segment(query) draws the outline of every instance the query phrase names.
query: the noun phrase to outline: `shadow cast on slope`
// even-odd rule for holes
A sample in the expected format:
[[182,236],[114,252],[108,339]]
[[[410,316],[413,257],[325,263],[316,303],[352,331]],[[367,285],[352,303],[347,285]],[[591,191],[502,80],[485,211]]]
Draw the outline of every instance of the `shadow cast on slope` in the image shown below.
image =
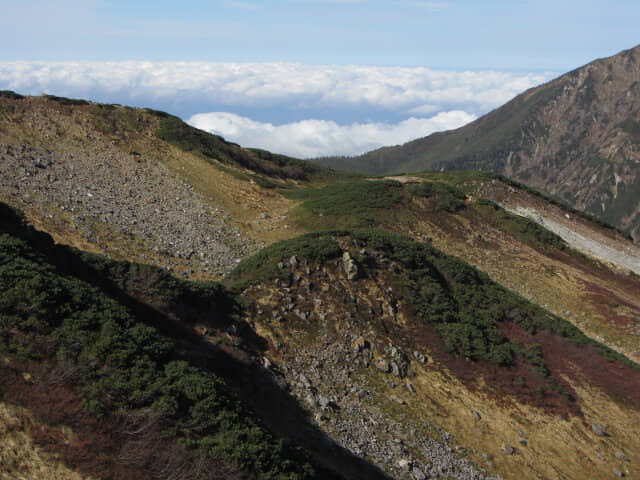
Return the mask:
[[[135,317],[175,341],[174,358],[222,377],[232,392],[254,411],[258,419],[277,439],[290,446],[300,446],[312,455],[318,478],[389,479],[384,472],[338,445],[309,421],[308,414],[287,391],[282,382],[273,372],[260,366],[255,362],[266,348],[266,342],[247,325],[234,319],[240,308],[224,289],[216,284],[194,284],[176,279],[158,268],[112,261],[64,246],[54,244],[50,236],[25,225],[20,215],[4,204],[0,204],[0,233],[8,233],[26,241],[62,275],[75,278],[96,288],[131,311]],[[241,341],[241,348],[224,349],[210,342],[193,328],[196,321],[219,331],[234,330]],[[162,294],[164,290],[169,294],[169,301]],[[197,294],[204,293],[204,300]],[[110,425],[102,425],[108,430]]]

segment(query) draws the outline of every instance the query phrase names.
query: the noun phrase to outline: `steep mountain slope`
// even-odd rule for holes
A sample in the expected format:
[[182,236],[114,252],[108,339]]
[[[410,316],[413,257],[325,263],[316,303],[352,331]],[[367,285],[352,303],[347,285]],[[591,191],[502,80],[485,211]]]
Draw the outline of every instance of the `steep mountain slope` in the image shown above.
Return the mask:
[[[513,479],[526,470],[551,478],[574,477],[581,471],[603,478],[614,471],[636,476],[639,463],[636,431],[640,424],[640,367],[582,334],[578,329],[500,287],[479,271],[420,242],[379,231],[340,231],[308,235],[271,246],[240,264],[226,281],[240,295],[238,303],[221,285],[180,281],[159,269],[110,260],[57,246],[46,236],[25,227],[12,211],[2,206],[1,268],[2,396],[6,409],[27,408],[26,417],[11,428],[82,474],[103,478],[165,478],[166,471],[179,478],[241,478],[244,471],[259,478],[333,478],[338,472],[348,478],[385,478],[382,473],[349,453],[366,458],[397,478],[484,478],[482,468]],[[288,440],[284,448],[263,425]],[[312,456],[290,448],[302,444]],[[307,424],[301,405],[314,420]]]
[[322,179],[334,174],[311,164],[257,150],[248,150],[188,126],[175,117],[159,112],[52,97],[25,97],[9,92],[0,93],[0,198],[23,209],[32,222],[51,233],[57,240],[92,251],[171,268],[176,272],[208,278],[221,276],[235,266],[240,258],[258,250],[264,242],[282,238],[289,202],[272,192],[276,186]]
[[[640,278],[631,271],[640,271],[640,248],[617,231],[603,228],[589,219],[549,203],[545,198],[520,188],[512,182],[494,175],[463,173],[436,173],[390,179],[360,180],[317,188],[291,190],[286,194],[303,201],[291,213],[291,220],[308,231],[336,228],[365,228],[376,227],[410,236],[418,241],[430,243],[448,254],[453,254],[486,272],[495,280],[534,302],[569,320],[596,338],[636,360],[640,360],[640,326],[637,321],[640,316]],[[566,241],[532,221],[504,210],[518,208],[539,212],[537,216],[566,225],[568,231],[582,232],[582,238],[603,248],[607,246],[622,258],[597,255],[579,243],[572,248]]]
[[[638,474],[635,457],[621,466],[609,459],[629,458],[637,437],[633,426],[640,420],[638,380],[640,368],[587,339],[578,329],[496,285],[485,275],[421,242],[374,230],[317,233],[273,245],[240,264],[231,277],[251,306],[245,319],[274,346],[269,358],[284,374],[298,400],[314,412],[317,424],[353,452],[368,457],[397,478],[475,478],[466,465],[446,457],[455,452],[506,478],[582,478],[614,478],[614,469],[633,477]],[[603,423],[610,429],[606,438],[598,434]]]
[[[291,478],[520,478],[530,473],[546,478],[639,476],[640,380],[640,323],[640,248],[621,234],[501,176],[486,173],[450,172],[379,178],[342,174],[229,144],[162,113],[48,97],[26,98],[4,93],[0,131],[0,197],[25,210],[28,222],[51,234],[56,243],[68,243],[127,261],[117,261],[61,246],[27,226],[3,205],[0,312],[2,398],[0,432],[47,471],[75,469],[78,475],[102,478],[184,477],[197,478],[198,472],[223,470],[222,477]],[[164,269],[195,279],[223,278],[223,284],[180,280]],[[22,467],[9,451],[10,477]],[[138,259],[164,268],[132,263]]]
[[[19,214],[0,202],[0,399],[3,403],[0,431],[7,440],[23,444],[26,452],[32,443],[63,463],[83,475],[98,478],[257,478],[290,480],[312,478],[344,478],[335,469],[354,479],[353,471],[364,472],[372,478],[385,478],[382,473],[339,448],[312,427],[298,408],[288,402],[275,377],[258,364],[265,345],[239,318],[242,308],[231,293],[218,284],[181,281],[154,267],[115,261],[54,244],[50,237],[25,225]],[[29,464],[3,445],[0,474],[38,475],[41,464]],[[316,458],[330,456],[329,470],[310,460],[309,455],[299,448],[301,444],[309,445]],[[293,422],[306,436],[294,443],[286,422]],[[287,406],[287,413],[279,412],[277,426],[269,418],[275,405]],[[51,459],[41,461],[44,471],[53,470]]]
[[[635,281],[616,269],[595,269],[587,262],[566,254],[563,249],[543,250],[518,231],[520,220],[505,217],[505,213],[476,204],[476,200],[492,200],[507,208],[539,219],[554,211],[547,226],[565,224],[563,232],[581,231],[576,247],[593,244],[598,248],[584,249],[585,254],[610,263],[615,257],[602,255],[604,247],[623,256],[614,263],[626,270],[638,265],[638,249],[621,236],[512,183],[496,177],[469,174],[429,175],[401,181],[419,182],[429,177],[438,184],[462,188],[470,200],[451,199],[451,192],[442,192],[449,208],[438,208],[425,196],[411,194],[410,188],[393,188],[321,169],[298,161],[238,147],[212,135],[196,130],[161,112],[48,97],[27,97],[6,93],[0,99],[3,106],[0,123],[1,155],[0,197],[24,210],[30,222],[52,235],[57,241],[116,258],[155,264],[186,277],[204,279],[219,278],[245,256],[274,241],[321,229],[374,226],[434,241],[434,245],[490,273],[491,277],[531,300],[574,322],[592,335],[637,360],[640,356],[636,320],[640,308]],[[527,265],[533,269],[525,274],[521,266]],[[606,295],[617,301],[600,302]]]
[[450,170],[471,169],[498,172],[544,190],[576,207],[629,231],[639,240],[640,234],[640,45],[609,58],[598,60],[520,95],[508,103],[460,129],[436,134],[395,147],[385,147],[358,157],[339,159],[324,159],[319,162],[331,167],[377,174],[446,169]]

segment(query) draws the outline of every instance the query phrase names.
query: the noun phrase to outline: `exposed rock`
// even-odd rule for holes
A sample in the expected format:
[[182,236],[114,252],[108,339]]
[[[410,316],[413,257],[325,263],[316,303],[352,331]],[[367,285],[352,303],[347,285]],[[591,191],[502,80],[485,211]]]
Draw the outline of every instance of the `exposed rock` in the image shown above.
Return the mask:
[[412,466],[412,462],[410,460],[406,459],[399,459],[397,463],[399,468],[406,471],[410,471]]
[[309,380],[304,374],[300,375],[300,382],[303,386],[305,388],[310,388],[311,386],[311,384]]
[[330,401],[327,397],[320,395],[318,398],[318,405],[323,409],[328,407],[330,403]]
[[623,461],[628,461],[628,458],[621,452],[619,451],[615,453],[615,454],[617,458]]
[[356,393],[357,397],[361,399],[365,397],[367,395],[367,391],[364,389],[361,388],[356,391]]
[[625,473],[620,469],[616,467],[615,466],[612,470],[615,475],[619,477],[625,477]]
[[508,455],[512,455],[516,453],[516,451],[514,447],[509,444],[506,443],[502,445],[502,449],[504,453]]
[[[170,266],[182,272],[197,271],[221,277],[235,267],[240,259],[257,251],[261,246],[247,237],[233,223],[221,205],[215,205],[210,198],[198,193],[163,162],[144,153],[133,160],[130,155],[107,137],[96,135],[90,145],[72,133],[52,143],[35,137],[33,144],[26,142],[0,154],[0,194],[15,206],[55,214],[48,217],[58,228],[99,247],[109,254],[114,254],[164,268]],[[50,131],[49,123],[64,131],[74,130],[76,119],[52,110],[34,111],[29,114],[35,116],[43,137]]]
[[591,427],[593,432],[597,435],[600,436],[605,436],[607,435],[605,429],[600,425],[596,423],[593,423]]
[[388,362],[383,358],[377,358],[375,362],[375,366],[376,368],[384,373],[388,373],[390,371],[390,367]]
[[424,480],[428,479],[428,478],[422,470],[418,468],[413,468],[412,473],[413,479],[416,480]]
[[422,364],[425,364],[427,360],[427,357],[422,353],[416,350],[416,351],[413,352],[414,357]]
[[357,265],[355,261],[351,256],[350,253],[345,251],[342,256],[343,268],[348,280],[354,280],[358,278],[359,273]]
[[362,352],[363,350],[368,349],[370,348],[370,344],[365,338],[361,336],[353,343],[353,351],[356,353]]
[[480,420],[482,417],[479,412],[474,409],[471,409],[471,412],[476,419]]

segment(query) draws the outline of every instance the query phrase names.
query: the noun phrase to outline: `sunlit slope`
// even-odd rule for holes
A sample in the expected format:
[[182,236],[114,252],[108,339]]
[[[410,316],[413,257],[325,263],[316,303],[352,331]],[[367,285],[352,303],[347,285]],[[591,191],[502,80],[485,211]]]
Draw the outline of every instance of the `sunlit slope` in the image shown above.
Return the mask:
[[608,58],[597,60],[518,96],[503,106],[459,129],[435,134],[402,145],[382,148],[358,157],[320,160],[324,164],[332,167],[376,174],[446,169],[451,170],[468,169],[497,172],[539,188],[565,201],[571,205],[627,230],[640,240],[640,148],[640,45]]
[[312,234],[273,245],[240,264],[227,281],[252,305],[244,318],[271,344],[268,356],[274,368],[282,373],[302,405],[313,413],[317,424],[349,449],[370,459],[397,478],[411,478],[414,471],[428,478],[477,478],[484,469],[503,478],[615,478],[614,468],[630,477],[638,474],[638,438],[635,433],[640,422],[639,366],[583,335],[580,330],[492,282],[488,276],[422,242],[376,230],[346,230]]
[[24,210],[30,220],[60,241],[88,250],[166,267],[184,275],[205,278],[219,277],[232,268],[240,258],[258,250],[264,244],[289,236],[287,216],[293,203],[278,194],[276,187],[327,181],[337,177],[336,173],[305,162],[259,150],[246,149],[186,125],[177,118],[161,112],[54,97],[24,97],[5,91],[0,96],[0,198]]

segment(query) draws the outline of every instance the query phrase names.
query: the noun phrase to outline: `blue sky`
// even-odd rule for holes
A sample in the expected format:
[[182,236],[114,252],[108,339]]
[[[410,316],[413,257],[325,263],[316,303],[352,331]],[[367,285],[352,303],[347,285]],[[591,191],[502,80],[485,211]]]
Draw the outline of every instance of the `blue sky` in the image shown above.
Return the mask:
[[[640,43],[640,1],[557,1],[291,0],[130,1],[118,0],[0,0],[0,86],[31,94],[47,93],[81,96],[100,101],[144,105],[171,111],[189,120],[197,115],[198,125],[239,141],[302,156],[340,152],[352,154],[374,145],[377,136],[395,144],[440,128],[453,128],[496,107],[519,92],[599,57],[611,55]],[[308,148],[294,148],[275,141],[277,128],[285,125],[309,136],[328,135],[327,141]],[[372,140],[358,145],[339,140],[368,130]],[[198,62],[175,68],[165,62]],[[288,129],[278,134],[297,139]],[[356,129],[364,124],[373,128],[363,131]]]

